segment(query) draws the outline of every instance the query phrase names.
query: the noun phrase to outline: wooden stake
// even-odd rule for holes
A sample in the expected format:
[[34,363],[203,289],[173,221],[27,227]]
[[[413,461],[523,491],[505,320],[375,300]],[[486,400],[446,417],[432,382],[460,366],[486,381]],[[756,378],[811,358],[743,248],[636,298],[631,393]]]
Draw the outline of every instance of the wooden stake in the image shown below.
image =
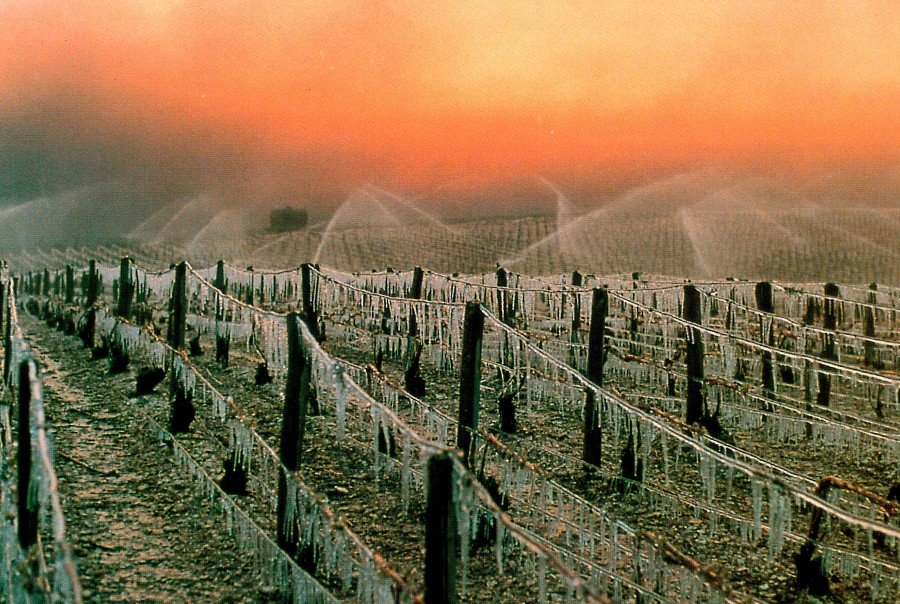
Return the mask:
[[[836,309],[837,301],[832,299],[825,299],[823,306],[823,329],[833,331],[837,328],[837,314]],[[825,372],[819,372],[818,379],[819,386],[817,397],[817,403],[822,406],[830,406],[831,375]],[[823,339],[822,359],[837,360],[834,333],[825,333]],[[836,298],[841,294],[837,285],[833,283],[827,283],[824,287],[824,295],[830,298]]]
[[[420,360],[422,349],[421,345],[417,343],[418,328],[415,308],[412,304],[409,311],[405,371],[405,385],[408,392],[414,396],[421,397],[425,395],[425,381],[421,375]],[[411,287],[409,293],[410,298],[421,299],[424,273],[421,267],[415,267]]]
[[[11,318],[7,308],[5,315],[4,338],[4,355],[3,378],[3,383],[7,385],[11,385],[12,372],[11,368],[12,358],[12,343],[11,322]],[[2,304],[6,305],[9,301],[5,298]],[[7,296],[11,295],[12,292],[8,292]]]
[[37,543],[38,529],[38,514],[39,502],[36,496],[32,497],[31,479],[32,465],[32,447],[30,429],[30,411],[33,397],[39,396],[39,392],[33,392],[33,386],[36,381],[36,367],[33,360],[27,359],[21,362],[19,366],[18,389],[18,445],[17,449],[18,473],[18,536],[21,547],[26,552]]
[[424,578],[425,588],[424,599],[426,604],[455,604],[457,600],[456,585],[457,563],[457,542],[458,538],[457,523],[453,503],[453,459],[449,453],[432,455],[428,462],[428,486],[425,521],[425,563]]
[[[870,341],[864,341],[864,362],[867,367],[882,368],[880,361],[877,357],[874,343]],[[876,334],[875,329],[875,315],[874,308],[867,306],[864,310],[864,335],[869,338],[874,338]],[[877,302],[877,283],[872,282],[869,286],[869,292],[867,298],[868,303],[874,306]]]
[[[700,422],[704,414],[703,386],[704,374],[704,347],[700,331],[692,327],[686,327],[687,341],[687,371],[688,375],[686,409],[686,423],[691,424]],[[684,288],[684,296],[683,319],[701,326],[702,314],[700,293],[694,285],[688,283]]]
[[127,320],[131,313],[131,308],[135,290],[134,282],[131,273],[131,262],[130,258],[126,256],[121,259],[120,264],[118,295],[118,302],[116,310],[116,315]]
[[214,280],[214,286],[223,293],[227,293],[226,289],[227,286],[224,269],[224,260],[218,260],[216,268],[216,276]]
[[468,465],[471,451],[474,447],[474,440],[472,434],[478,427],[478,419],[480,404],[481,357],[484,319],[479,302],[467,302],[465,313],[460,371],[459,408],[459,421],[457,439],[457,447],[462,450],[464,463]]
[[86,322],[82,334],[83,343],[85,347],[92,349],[94,345],[96,326],[96,309],[93,308],[99,297],[99,283],[95,260],[91,259],[89,262],[88,271],[86,277],[86,287],[85,306],[88,310],[85,317]]
[[[413,278],[408,298],[417,299],[422,299],[422,291],[424,272],[422,268],[418,266],[414,268]],[[411,341],[417,336],[418,332],[417,320],[414,308],[411,308],[409,313],[408,326],[408,336]],[[412,354],[410,351],[408,354]]]
[[180,350],[185,348],[185,330],[187,306],[186,285],[186,277],[187,267],[186,262],[183,261],[176,266],[169,307],[169,332],[168,342],[174,348]]
[[[581,326],[581,312],[580,297],[577,292],[573,292],[573,313],[571,325],[571,342],[578,342],[578,332]],[[572,275],[572,287],[582,287],[582,275],[576,270]]]
[[306,263],[301,266],[301,286],[302,318],[317,341],[320,341],[318,318],[312,298],[312,265]]
[[66,265],[65,270],[65,282],[64,286],[65,294],[65,301],[68,305],[74,302],[75,293],[74,270],[72,265]]
[[91,259],[89,262],[87,278],[86,297],[84,307],[89,308],[97,301],[99,294],[99,283],[95,260]]
[[[592,293],[591,319],[588,352],[587,378],[601,388],[603,384],[603,371],[605,360],[605,323],[608,311],[608,292],[606,288],[595,288]],[[602,443],[602,433],[600,413],[600,408],[593,391],[587,390],[584,412],[583,443],[582,459],[587,463],[599,466],[601,461]]]
[[[762,359],[762,381],[764,394],[768,397],[774,396],[775,390],[775,379],[772,355],[770,351],[763,351],[761,355]],[[755,295],[757,306],[760,311],[770,314],[774,313],[773,291],[772,282],[758,282],[755,288]],[[767,334],[763,332],[766,327],[766,320],[761,316],[759,320],[760,332],[760,341],[764,344],[774,346],[774,322],[769,321]],[[771,406],[767,404],[767,410],[772,411]]]
[[[507,292],[502,289],[497,290],[499,318],[502,322],[509,325],[510,323],[509,310],[507,300]],[[504,288],[508,287],[508,276],[507,272],[504,268],[500,267],[496,270],[496,279],[498,288]]]
[[[310,364],[306,356],[300,331],[300,317],[295,313],[290,313],[287,318],[288,367],[285,389],[282,428],[279,453],[282,464],[292,473],[300,468],[307,410],[310,393]],[[287,477],[280,474],[277,502],[277,535],[279,545],[290,554],[296,552],[296,545],[291,537],[294,532],[286,523],[287,495]]]

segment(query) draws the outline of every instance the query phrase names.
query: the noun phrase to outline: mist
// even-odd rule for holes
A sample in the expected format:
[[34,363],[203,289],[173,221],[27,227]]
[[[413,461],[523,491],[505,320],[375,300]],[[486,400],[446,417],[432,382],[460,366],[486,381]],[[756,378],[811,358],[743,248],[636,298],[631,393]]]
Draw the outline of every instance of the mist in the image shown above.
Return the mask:
[[[664,204],[671,195],[656,185],[680,174],[695,174],[704,183],[698,198],[680,197],[679,204],[693,204],[714,193],[723,175],[731,192],[735,182],[771,182],[772,204],[891,208],[898,207],[898,76],[892,41],[900,15],[893,3],[869,3],[849,10],[844,3],[826,6],[758,5],[683,2],[671,8],[640,9],[628,4],[535,3],[526,11],[511,3],[473,2],[458,8],[406,3],[259,3],[251,12],[238,2],[144,2],[123,4],[84,0],[63,3],[16,0],[0,4],[0,205],[5,224],[0,249],[98,243],[168,227],[161,208],[199,222],[234,207],[251,230],[264,225],[268,208],[289,205],[308,209],[312,224],[323,223],[362,189],[374,186],[415,204],[445,221],[555,215],[563,198],[571,221],[644,187],[659,192],[648,204]],[[357,213],[363,218],[376,211],[359,202]],[[742,205],[741,196],[729,193],[729,204]]]

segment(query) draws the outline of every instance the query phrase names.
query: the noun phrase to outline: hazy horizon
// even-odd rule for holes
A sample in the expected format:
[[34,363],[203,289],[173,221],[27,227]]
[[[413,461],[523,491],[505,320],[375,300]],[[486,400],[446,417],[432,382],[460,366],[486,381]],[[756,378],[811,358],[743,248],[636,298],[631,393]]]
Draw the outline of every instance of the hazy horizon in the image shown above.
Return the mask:
[[707,3],[686,1],[661,5],[577,2],[498,3],[479,0],[440,6],[418,2],[253,3],[150,0],[135,2],[12,0],[0,4],[0,200],[7,204],[87,187],[122,187],[139,207],[225,189],[239,201],[306,205],[328,213],[360,186],[371,185],[468,211],[470,198],[501,206],[540,177],[553,181],[587,209],[627,189],[678,173],[712,168],[797,183],[836,178],[855,203],[897,204],[900,62],[894,33],[900,29],[900,9],[892,2]]
[[[11,0],[0,4],[0,241],[2,252],[52,245],[93,245],[115,241],[175,245],[186,254],[206,253],[265,262],[307,260],[306,253],[370,267],[370,259],[346,257],[337,230],[361,228],[375,256],[390,249],[446,248],[476,268],[515,258],[538,270],[604,262],[608,256],[584,256],[575,241],[622,237],[621,246],[645,242],[619,259],[624,264],[666,263],[687,274],[729,271],[766,274],[763,258],[746,258],[746,232],[754,232],[755,245],[788,263],[839,264],[831,249],[859,260],[853,278],[896,278],[900,192],[900,56],[894,33],[900,29],[900,8],[891,2],[680,2],[663,4],[473,0],[445,5],[411,1],[258,3],[162,0],[133,2]],[[472,249],[443,226],[487,219],[510,220],[496,250]],[[264,235],[269,209],[280,206],[305,207],[317,228],[286,237]],[[491,238],[477,224],[457,228]],[[409,231],[401,243],[395,230],[404,224]],[[529,226],[514,218],[543,217]],[[391,262],[411,262],[404,251]],[[722,255],[745,255],[729,264]],[[422,219],[429,229],[408,228]]]

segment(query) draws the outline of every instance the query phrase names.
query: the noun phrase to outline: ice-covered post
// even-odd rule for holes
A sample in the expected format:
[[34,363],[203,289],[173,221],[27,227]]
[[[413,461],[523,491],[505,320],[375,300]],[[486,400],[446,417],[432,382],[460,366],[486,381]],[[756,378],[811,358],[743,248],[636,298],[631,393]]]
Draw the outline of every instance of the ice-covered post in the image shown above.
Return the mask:
[[410,288],[409,295],[410,298],[421,299],[423,294],[424,272],[420,266],[415,266],[413,272],[413,276]]
[[[7,309],[4,322],[4,354],[3,377],[3,382],[6,386],[11,384],[11,377],[12,372],[11,368],[12,358],[12,335],[11,316]],[[3,304],[7,305],[7,300],[4,298]],[[12,294],[11,290],[8,295]]]
[[[608,311],[608,292],[606,288],[594,288],[592,294],[591,317],[588,348],[587,373],[588,379],[599,387],[603,386],[603,374],[605,358],[605,323]],[[583,445],[582,458],[584,462],[597,466],[601,464],[602,440],[602,429],[600,419],[600,406],[594,392],[588,388],[586,398],[584,410]]]
[[218,260],[216,267],[216,275],[213,284],[215,288],[226,294],[226,287],[227,287],[225,275],[224,264],[224,260]]
[[[837,285],[833,283],[827,283],[824,287],[825,300],[823,306],[823,328],[829,332],[823,334],[823,345],[821,357],[827,360],[837,360],[833,330],[837,328],[837,302],[836,298],[840,296],[840,291]],[[817,397],[817,403],[822,406],[830,406],[831,376],[825,372],[819,372],[818,379],[819,386]]]
[[428,464],[425,540],[424,600],[426,604],[455,604],[457,600],[456,585],[457,563],[457,521],[453,504],[454,461],[451,453],[445,452],[430,456]]
[[[869,285],[869,291],[867,297],[867,301],[870,306],[866,306],[864,310],[864,335],[868,338],[874,338],[876,334],[875,329],[875,312],[874,307],[877,302],[877,283],[874,282]],[[872,367],[879,368],[880,362],[877,358],[874,342],[867,340],[864,343],[864,362],[867,367]]]
[[99,283],[95,259],[90,259],[88,267],[88,271],[86,283],[86,289],[85,308],[89,308],[97,301],[99,294]]
[[2,376],[2,385],[8,385],[9,367],[11,357],[9,313],[8,312],[8,298],[11,294],[12,281],[10,280],[6,283],[0,283],[0,327],[3,331],[3,344],[4,350]]
[[168,343],[175,349],[183,349],[185,344],[185,328],[187,307],[186,284],[186,280],[187,266],[185,261],[181,261],[176,267],[169,305],[169,320]]
[[[703,416],[704,347],[700,330],[691,326],[686,326],[687,348],[687,378],[686,423],[691,424],[700,422]],[[692,284],[686,284],[684,289],[683,319],[700,326],[702,321],[702,313],[700,291]]]
[[[830,593],[829,583],[822,556],[817,554],[818,545],[823,540],[826,525],[824,512],[821,508],[817,507],[812,510],[808,535],[799,552],[795,557],[795,563],[797,572],[796,583],[799,588],[807,589],[811,595],[820,596]],[[827,499],[833,483],[831,479],[825,477],[817,486],[815,495],[821,499]]]
[[131,312],[131,307],[134,295],[135,288],[131,273],[131,259],[126,256],[121,259],[120,264],[118,292],[118,301],[116,311],[116,315],[124,319],[129,319]]
[[304,263],[301,267],[301,298],[302,318],[305,323],[316,340],[320,340],[318,318],[313,301],[312,290],[312,265],[308,263]]
[[35,397],[40,397],[40,391],[36,387],[36,365],[32,359],[27,359],[20,362],[18,378],[18,444],[17,450],[18,492],[18,539],[23,550],[27,552],[37,542],[38,526],[38,498],[31,488],[32,456],[30,421],[31,404]]
[[[421,349],[417,344],[418,328],[415,305],[411,304],[409,309],[405,372],[404,376],[406,389],[411,395],[420,397],[425,395],[425,383],[420,371],[420,361]],[[421,267],[415,267],[411,286],[409,292],[409,297],[413,299],[420,299],[422,295],[422,289],[424,273]]]
[[462,450],[464,463],[468,466],[471,449],[474,443],[473,433],[477,430],[480,402],[481,359],[484,318],[479,302],[467,302],[465,312],[460,370],[459,408],[458,423],[457,447]]
[[71,265],[66,265],[65,270],[65,301],[68,305],[74,302],[75,292],[74,269]]
[[[773,287],[771,282],[758,282],[755,287],[755,299],[759,310],[770,315],[774,314]],[[772,354],[770,350],[762,351],[762,381],[764,394],[769,397],[773,396],[775,391],[775,379]],[[768,346],[774,346],[774,322],[771,317],[760,316],[759,321],[761,343]]]
[[[413,277],[409,293],[409,298],[414,299],[422,299],[422,294],[424,271],[420,266],[415,266],[413,273]],[[408,336],[411,344],[418,333],[417,318],[415,312],[415,308],[411,307],[409,312],[408,329]],[[408,351],[412,348],[409,346]]]
[[310,363],[307,357],[300,330],[300,318],[297,313],[290,313],[286,319],[288,355],[281,437],[279,450],[280,460],[284,467],[280,473],[277,503],[277,536],[279,545],[287,552],[292,553],[296,552],[296,545],[291,538],[294,528],[287,525],[287,477],[284,473],[284,468],[293,473],[300,468],[307,410],[310,394]]
[[85,319],[85,325],[82,334],[82,339],[85,347],[93,348],[95,338],[96,326],[96,309],[93,308],[99,297],[99,283],[95,260],[91,259],[88,266],[88,271],[86,277],[86,291],[84,307],[88,310]]
[[[581,326],[581,305],[580,297],[577,292],[573,292],[573,313],[571,327],[571,342],[577,342],[577,334]],[[571,279],[572,285],[574,287],[581,287],[583,282],[582,274],[577,271],[573,271]]]
[[250,275],[250,279],[248,284],[245,290],[245,297],[244,301],[248,304],[253,305],[254,303],[255,283],[254,266],[247,266],[246,270]]
[[[498,318],[506,324],[510,324],[510,318],[508,315],[507,292],[503,289],[497,289],[498,314]],[[496,271],[496,281],[498,288],[508,288],[508,275],[506,270],[499,266]]]

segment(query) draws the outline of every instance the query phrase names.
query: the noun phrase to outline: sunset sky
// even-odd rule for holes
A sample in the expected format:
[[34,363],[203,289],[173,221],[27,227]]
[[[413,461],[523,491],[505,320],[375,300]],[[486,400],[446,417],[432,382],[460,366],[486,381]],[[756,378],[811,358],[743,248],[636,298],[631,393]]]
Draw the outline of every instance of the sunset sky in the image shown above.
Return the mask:
[[214,140],[216,148],[249,148],[269,158],[298,154],[317,158],[317,173],[332,172],[331,180],[373,179],[415,190],[448,179],[490,182],[529,174],[587,176],[617,167],[764,163],[791,167],[896,165],[900,149],[900,5],[895,1],[684,1],[644,2],[467,0],[455,2],[315,0],[290,2],[184,1],[0,0],[0,115],[19,149],[30,149],[29,133],[39,133],[44,154],[57,145],[86,150],[106,138],[121,139],[120,147],[142,147],[145,137],[159,154],[183,140]]

